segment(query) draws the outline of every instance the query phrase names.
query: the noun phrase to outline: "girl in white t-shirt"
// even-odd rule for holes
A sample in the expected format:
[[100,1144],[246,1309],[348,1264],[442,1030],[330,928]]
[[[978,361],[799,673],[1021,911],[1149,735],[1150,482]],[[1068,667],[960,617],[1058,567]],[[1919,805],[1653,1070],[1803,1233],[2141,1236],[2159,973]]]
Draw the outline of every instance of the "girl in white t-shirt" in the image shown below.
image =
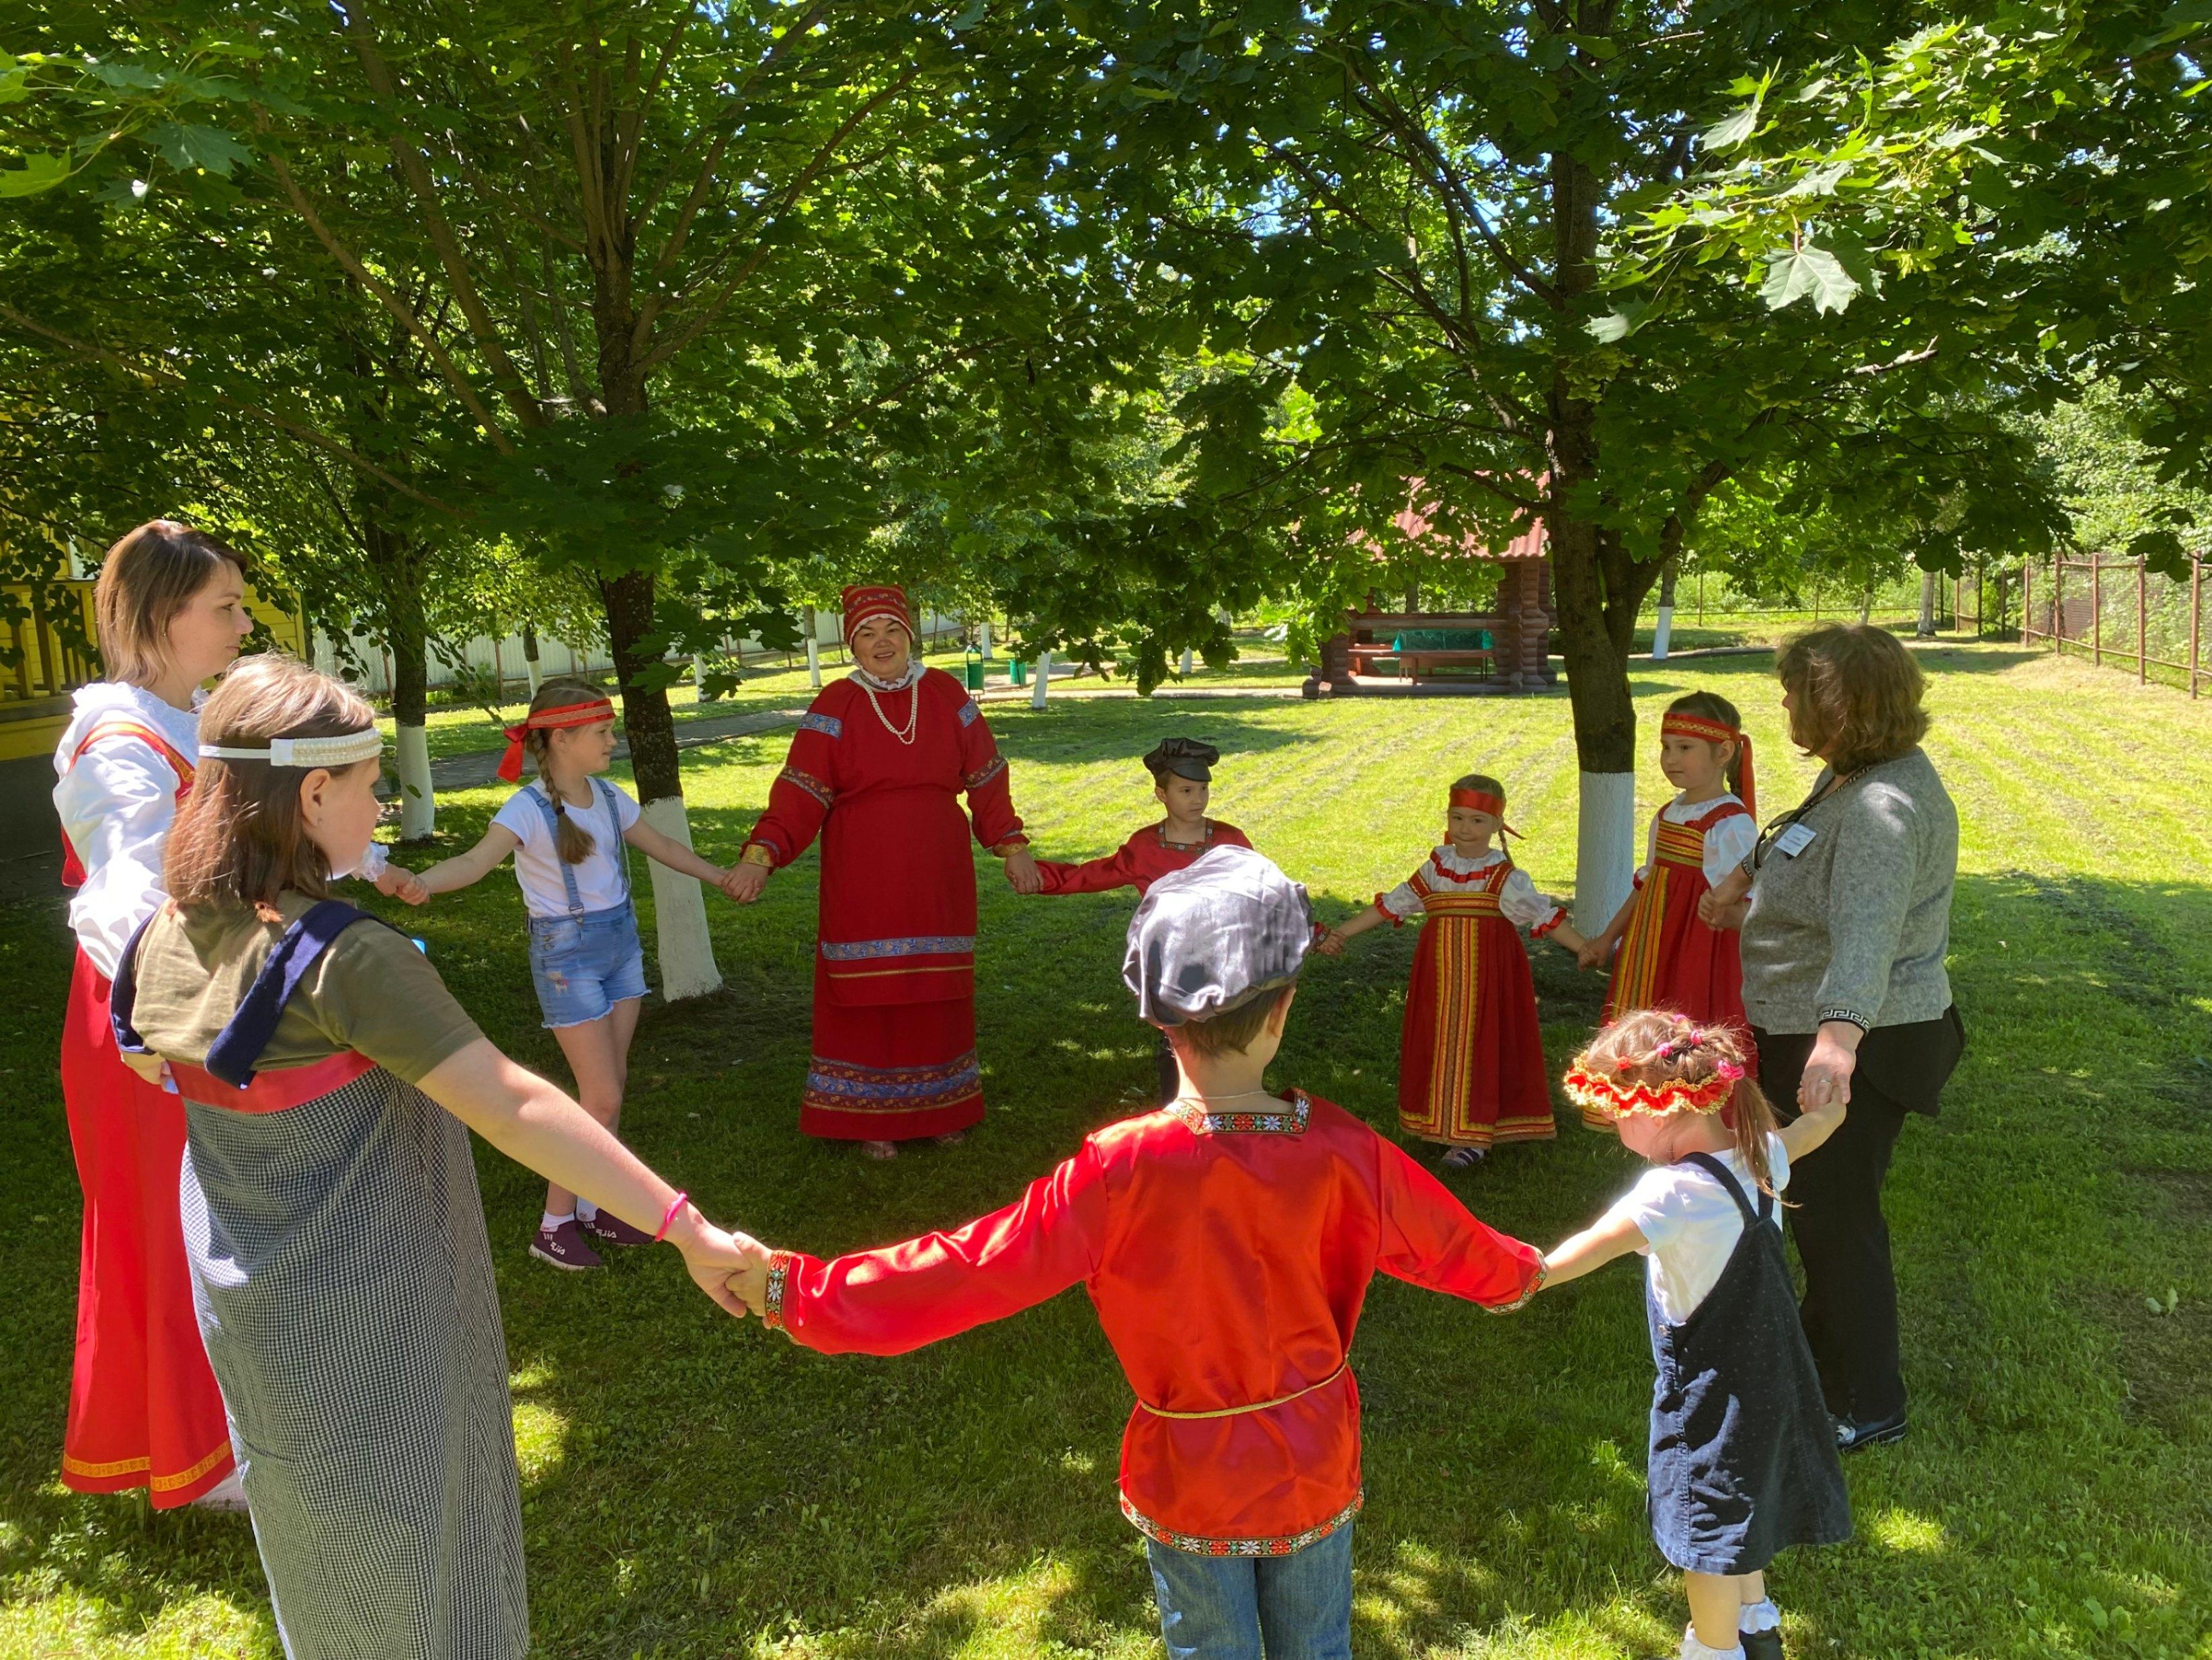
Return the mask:
[[[475,883],[512,854],[528,913],[530,963],[545,1026],[553,1031],[574,1074],[580,1104],[611,1131],[619,1123],[629,1049],[646,987],[642,951],[629,889],[627,847],[673,869],[722,888],[732,874],[642,822],[638,803],[605,778],[615,745],[612,703],[598,688],[565,678],[543,683],[522,725],[507,729],[510,745],[498,775],[516,781],[526,752],[534,763],[538,777],[508,799],[475,848],[421,873],[430,893],[448,892]],[[585,1237],[616,1245],[648,1243],[648,1237],[556,1184],[551,1184],[531,1255],[565,1270],[596,1268],[601,1261]]]
[[1778,1132],[1770,1105],[1746,1072],[1744,1037],[1670,1012],[1644,1010],[1609,1024],[1569,1068],[1564,1087],[1587,1113],[1601,1112],[1616,1123],[1623,1144],[1653,1166],[1596,1222],[1546,1257],[1547,1283],[1556,1286],[1633,1250],[1648,1256],[1646,1308],[1657,1375],[1650,1420],[1648,1505],[1656,1541],[1670,1563],[1683,1572],[1692,1622],[1680,1649],[1681,1660],[1779,1660],[1780,1616],[1766,1593],[1763,1570],[1784,1547],[1842,1541],[1851,1527],[1836,1443],[1784,1254],[1778,1205],[1792,1164],[1816,1150],[1843,1120],[1844,1103],[1809,1111]]

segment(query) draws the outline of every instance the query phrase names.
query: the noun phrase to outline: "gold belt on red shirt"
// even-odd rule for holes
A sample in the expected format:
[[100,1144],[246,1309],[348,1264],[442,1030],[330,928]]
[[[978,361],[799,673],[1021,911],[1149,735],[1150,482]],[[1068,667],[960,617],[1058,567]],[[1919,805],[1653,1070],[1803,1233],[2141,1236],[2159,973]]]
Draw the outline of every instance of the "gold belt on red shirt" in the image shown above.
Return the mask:
[[1162,1418],[1174,1420],[1210,1420],[1255,1413],[1283,1405],[1318,1390],[1334,1382],[1348,1367],[1348,1355],[1333,1371],[1322,1379],[1304,1388],[1267,1401],[1240,1406],[1202,1411],[1175,1411],[1156,1407],[1139,1399],[1138,1404],[1143,1410]]

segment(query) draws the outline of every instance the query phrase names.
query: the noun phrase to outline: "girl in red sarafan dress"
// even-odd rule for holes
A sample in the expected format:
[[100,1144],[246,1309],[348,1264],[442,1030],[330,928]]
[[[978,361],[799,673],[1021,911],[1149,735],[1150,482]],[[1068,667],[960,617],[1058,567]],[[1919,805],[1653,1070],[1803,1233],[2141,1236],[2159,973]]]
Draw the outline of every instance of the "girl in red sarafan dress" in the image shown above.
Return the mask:
[[1399,1092],[1401,1126],[1412,1137],[1444,1145],[1443,1167],[1461,1171],[1480,1162],[1492,1145],[1553,1138],[1556,1131],[1531,972],[1519,929],[1579,953],[1587,942],[1567,923],[1565,909],[1540,894],[1503,846],[1503,836],[1519,834],[1504,823],[1504,787],[1492,776],[1470,773],[1452,785],[1447,818],[1448,838],[1411,878],[1330,932],[1317,949],[1334,956],[1349,939],[1388,921],[1396,927],[1415,916],[1426,917],[1413,968],[1403,1025]]
[[1017,891],[1036,893],[1040,882],[1011,797],[1007,769],[980,710],[955,678],[911,657],[913,629],[903,593],[894,587],[845,589],[845,634],[855,660],[852,676],[829,686],[811,704],[726,891],[743,903],[757,897],[770,871],[792,863],[820,834],[823,844],[811,1051],[799,1126],[809,1135],[860,1141],[871,1157],[892,1157],[900,1140],[957,1137],[983,1116],[984,1103],[975,1048],[974,977],[977,911],[969,834],[1002,860]]
[[[1607,926],[1580,954],[1583,968],[1597,968],[1618,948],[1603,1018],[1608,1023],[1635,1010],[1656,1008],[1686,1015],[1702,1026],[1726,1028],[1742,1046],[1751,1043],[1742,1002],[1738,933],[1709,925],[1700,917],[1700,903],[1709,892],[1729,903],[1749,885],[1742,866],[1756,843],[1758,830],[1750,745],[1734,704],[1714,694],[1698,691],[1674,701],[1662,721],[1661,768],[1680,793],[1655,816],[1636,890]],[[1585,1126],[1610,1133],[1616,1128],[1609,1116],[1583,1110]]]

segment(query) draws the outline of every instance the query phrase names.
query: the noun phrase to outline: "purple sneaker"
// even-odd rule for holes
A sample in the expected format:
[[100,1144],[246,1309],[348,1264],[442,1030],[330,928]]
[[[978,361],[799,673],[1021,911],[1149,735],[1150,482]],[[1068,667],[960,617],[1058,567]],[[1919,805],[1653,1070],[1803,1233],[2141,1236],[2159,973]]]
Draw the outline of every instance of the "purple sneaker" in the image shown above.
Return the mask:
[[540,1228],[529,1249],[530,1255],[556,1268],[569,1271],[581,1271],[601,1268],[601,1258],[587,1246],[574,1217],[550,1229]]
[[593,1239],[605,1244],[632,1246],[653,1243],[653,1237],[623,1221],[602,1207],[587,1219],[578,1217],[581,1230]]

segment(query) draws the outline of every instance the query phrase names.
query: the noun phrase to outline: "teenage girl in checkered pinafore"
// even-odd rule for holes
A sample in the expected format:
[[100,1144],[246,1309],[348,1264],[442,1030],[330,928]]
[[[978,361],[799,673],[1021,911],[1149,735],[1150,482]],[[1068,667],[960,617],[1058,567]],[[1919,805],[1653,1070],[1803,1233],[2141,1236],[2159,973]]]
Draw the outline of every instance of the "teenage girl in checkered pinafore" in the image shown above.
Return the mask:
[[379,740],[371,709],[347,688],[296,663],[264,656],[235,671],[202,714],[199,780],[168,843],[169,903],[132,936],[118,966],[111,1007],[119,1052],[183,1098],[187,1139],[179,1204],[201,1332],[225,1402],[282,1641],[290,1660],[519,1660],[530,1644],[506,1351],[466,1124],[512,1157],[678,1245],[696,1282],[731,1312],[742,1312],[726,1280],[759,1250],[715,1229],[560,1091],[514,1066],[483,1037],[411,941],[371,916],[324,897],[326,881],[358,863],[375,824]]

